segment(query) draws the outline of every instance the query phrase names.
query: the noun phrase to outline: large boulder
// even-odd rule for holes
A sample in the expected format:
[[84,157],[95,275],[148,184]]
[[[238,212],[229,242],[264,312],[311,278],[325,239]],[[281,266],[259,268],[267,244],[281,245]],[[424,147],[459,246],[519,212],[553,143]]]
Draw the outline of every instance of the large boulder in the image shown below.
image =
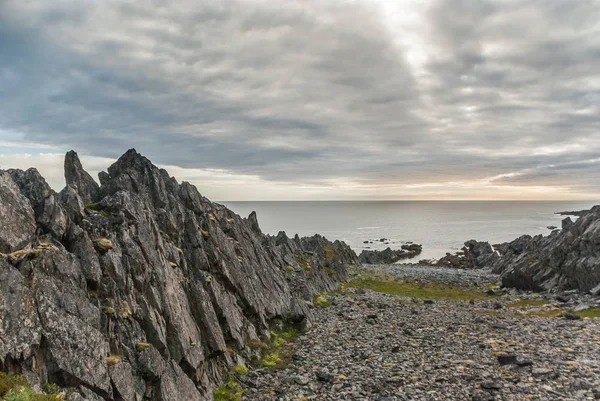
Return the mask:
[[34,213],[29,200],[21,194],[19,188],[14,182],[10,174],[5,171],[0,171],[0,253],[8,253],[25,248],[34,241],[36,233],[36,225]]
[[564,290],[574,289],[595,292],[600,284],[600,206],[596,206],[573,222],[570,218],[563,219],[562,230],[553,231],[549,236],[522,236],[507,245],[502,255],[494,264],[493,271],[501,274],[503,286],[529,290],[540,291],[557,289]]

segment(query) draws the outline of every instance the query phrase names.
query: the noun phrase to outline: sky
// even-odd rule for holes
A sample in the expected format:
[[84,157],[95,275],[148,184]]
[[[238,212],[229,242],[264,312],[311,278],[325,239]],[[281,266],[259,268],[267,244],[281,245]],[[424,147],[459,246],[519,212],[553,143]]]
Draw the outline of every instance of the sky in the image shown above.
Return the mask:
[[600,199],[600,0],[489,1],[313,0],[128,1],[122,0],[0,0],[0,169],[37,167],[57,191],[64,186],[62,165],[65,152],[74,148],[91,175],[105,169],[129,148],[134,148],[179,179],[194,183],[202,194],[214,200],[552,199]]

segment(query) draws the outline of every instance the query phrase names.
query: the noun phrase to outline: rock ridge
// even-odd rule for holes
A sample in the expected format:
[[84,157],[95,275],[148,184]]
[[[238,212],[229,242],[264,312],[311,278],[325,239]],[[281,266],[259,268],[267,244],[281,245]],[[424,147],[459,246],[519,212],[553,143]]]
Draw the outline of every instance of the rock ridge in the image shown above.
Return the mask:
[[22,373],[35,387],[51,383],[75,389],[69,400],[121,400],[128,401],[211,400],[214,389],[222,382],[233,365],[260,358],[260,351],[247,346],[250,341],[269,338],[271,327],[293,326],[301,329],[310,326],[312,297],[318,292],[334,290],[347,276],[346,266],[360,264],[356,255],[344,242],[330,241],[319,235],[307,238],[263,235],[254,212],[246,219],[202,196],[191,183],[179,183],[132,148],[99,176],[99,186],[83,168],[75,151],[68,152],[65,159],[66,186],[59,194],[52,190],[36,169],[0,171],[0,371]]
[[507,244],[501,245],[502,255],[493,265],[493,272],[500,273],[503,286],[535,291],[560,290],[578,290],[584,292],[591,292],[595,295],[600,295],[600,206],[596,206],[584,213],[574,222],[569,216],[562,221],[562,229],[554,231],[547,236],[538,235],[533,237],[526,235],[522,236]]

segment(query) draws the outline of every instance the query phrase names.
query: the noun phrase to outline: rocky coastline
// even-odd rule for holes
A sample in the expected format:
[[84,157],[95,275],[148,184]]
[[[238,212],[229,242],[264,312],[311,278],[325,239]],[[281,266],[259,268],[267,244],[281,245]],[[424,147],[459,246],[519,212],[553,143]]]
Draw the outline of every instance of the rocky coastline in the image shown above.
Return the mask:
[[460,251],[437,260],[403,264],[421,254],[422,245],[405,243],[399,249],[365,250],[358,256],[346,243],[317,236],[264,235],[255,212],[244,218],[202,196],[192,184],[178,182],[133,149],[99,175],[100,185],[84,170],[75,151],[65,155],[65,188],[58,193],[51,189],[37,169],[0,171],[0,399],[11,395],[5,383],[18,383],[37,395],[30,400],[107,401],[231,401],[254,400],[306,401],[315,399],[385,401],[414,400],[579,400],[600,399],[600,247],[600,207],[595,207],[575,221],[568,218],[548,236],[523,236],[509,243],[497,244],[469,240]]

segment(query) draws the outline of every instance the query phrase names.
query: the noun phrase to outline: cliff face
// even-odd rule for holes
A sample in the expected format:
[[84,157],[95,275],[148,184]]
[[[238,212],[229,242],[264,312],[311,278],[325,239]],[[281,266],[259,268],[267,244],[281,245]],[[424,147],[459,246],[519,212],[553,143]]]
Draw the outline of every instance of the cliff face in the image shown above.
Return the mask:
[[285,325],[305,327],[310,323],[310,302],[315,292],[335,289],[340,281],[347,278],[345,266],[359,263],[355,254],[345,243],[328,241],[320,236],[289,239],[283,232],[275,237],[262,235],[254,212],[246,220],[201,196],[190,183],[180,183],[132,149],[101,175],[98,187],[81,166],[76,154],[69,151],[65,160],[66,188],[56,194],[35,169],[0,171],[0,355],[0,370],[21,373],[34,384],[52,383],[77,389],[70,400],[208,400],[234,362],[247,361],[258,352],[246,346],[248,341],[268,337],[270,327]]
[[600,294],[600,206],[596,206],[574,222],[569,218],[563,219],[562,230],[553,232],[548,236],[523,236],[503,246],[503,254],[494,266],[493,271],[501,274],[503,286],[536,291],[556,289],[577,289],[583,291],[590,291],[595,294]]

